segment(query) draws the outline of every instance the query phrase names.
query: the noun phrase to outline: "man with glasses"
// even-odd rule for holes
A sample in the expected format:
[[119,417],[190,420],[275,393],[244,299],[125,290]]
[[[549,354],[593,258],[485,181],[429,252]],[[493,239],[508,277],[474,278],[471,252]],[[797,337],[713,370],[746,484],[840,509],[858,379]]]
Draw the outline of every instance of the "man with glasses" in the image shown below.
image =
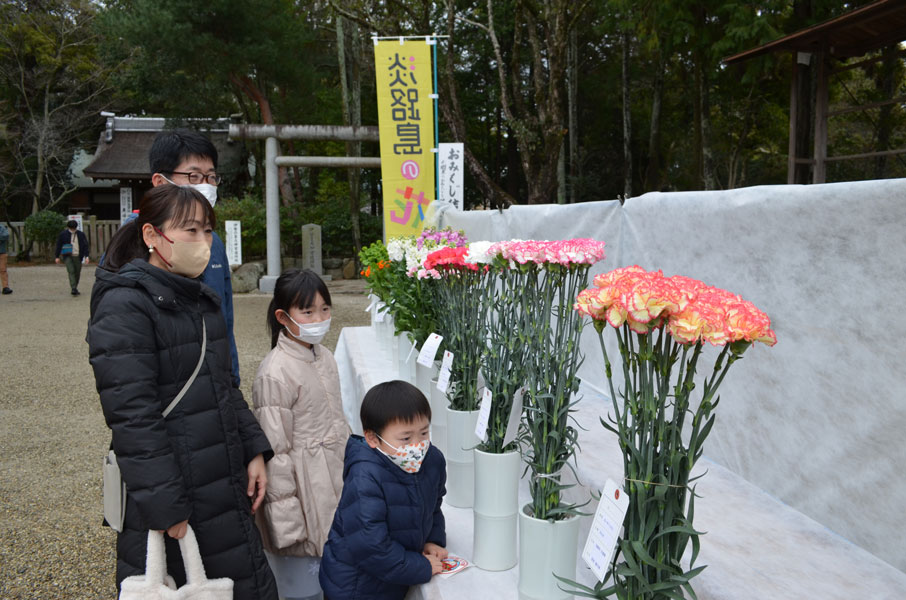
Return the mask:
[[[223,178],[216,173],[218,153],[210,139],[198,132],[186,129],[175,129],[159,133],[155,138],[149,153],[150,170],[152,174],[151,183],[155,187],[169,183],[196,188],[214,206],[217,199],[217,187]],[[238,357],[233,330],[234,319],[232,297],[231,272],[224,244],[215,231],[213,235],[210,260],[202,276],[202,281],[217,292],[221,299],[221,309],[226,322],[231,356],[233,385],[238,388],[240,383]]]

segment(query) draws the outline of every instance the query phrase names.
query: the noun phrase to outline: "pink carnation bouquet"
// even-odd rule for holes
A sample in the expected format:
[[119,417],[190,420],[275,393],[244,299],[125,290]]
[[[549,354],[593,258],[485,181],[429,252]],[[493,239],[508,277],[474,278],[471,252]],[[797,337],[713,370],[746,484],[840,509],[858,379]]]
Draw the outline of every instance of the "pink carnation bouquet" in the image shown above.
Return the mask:
[[[695,494],[689,476],[716,418],[712,413],[720,400],[716,393],[730,367],[757,341],[771,347],[778,341],[766,314],[740,296],[684,276],[665,277],[661,271],[647,271],[638,266],[627,266],[596,276],[591,287],[578,293],[574,306],[576,313],[591,318],[599,335],[614,413],[601,424],[618,437],[624,460],[624,475],[630,503],[608,578],[593,589],[576,584],[580,595],[602,598],[611,596],[651,600],[663,597],[683,597],[685,591],[694,597],[689,581],[705,567],[694,567],[701,534],[692,527]],[[623,385],[618,397],[603,334],[609,325],[616,333],[622,365]],[[696,382],[696,372],[706,344],[720,348],[715,363],[701,382]],[[689,572],[679,562],[689,541],[693,547]],[[697,405],[691,402],[693,391],[702,393]]]
[[[495,394],[491,422],[505,424],[514,388],[525,386],[521,440],[526,449],[523,455],[530,473],[529,487],[532,497],[531,516],[540,519],[563,519],[575,514],[576,506],[562,504],[560,475],[577,450],[578,433],[569,415],[579,382],[576,374],[582,359],[578,350],[584,317],[571,309],[575,296],[587,285],[590,266],[604,258],[604,242],[580,238],[554,241],[515,240],[493,243],[486,251],[491,270],[501,281],[493,304],[496,317],[490,328],[491,353],[486,357],[484,370],[491,390]],[[489,451],[502,451],[495,445],[505,430],[501,425],[487,441]]]

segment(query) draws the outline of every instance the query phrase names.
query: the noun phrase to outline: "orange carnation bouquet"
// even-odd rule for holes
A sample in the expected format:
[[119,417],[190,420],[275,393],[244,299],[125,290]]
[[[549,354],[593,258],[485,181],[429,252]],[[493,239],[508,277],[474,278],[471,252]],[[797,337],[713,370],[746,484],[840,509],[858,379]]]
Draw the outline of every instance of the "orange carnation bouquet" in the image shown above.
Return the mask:
[[[573,583],[585,597],[651,600],[695,595],[689,581],[705,567],[694,567],[701,533],[693,528],[695,488],[690,486],[690,473],[715,422],[713,412],[720,400],[716,393],[730,367],[757,341],[773,347],[777,340],[767,315],[739,296],[684,276],[665,277],[660,271],[649,272],[637,266],[620,268],[594,278],[594,286],[579,293],[573,308],[592,319],[600,338],[614,414],[601,424],[618,436],[623,453],[625,486],[631,500],[607,580],[592,588]],[[623,388],[618,397],[612,379],[612,368],[603,337],[608,324],[616,333],[622,366]],[[697,368],[706,343],[721,348],[711,370],[701,383],[696,381]],[[689,571],[685,571],[679,562],[689,542],[693,543]],[[702,393],[698,403],[693,402],[693,391]]]

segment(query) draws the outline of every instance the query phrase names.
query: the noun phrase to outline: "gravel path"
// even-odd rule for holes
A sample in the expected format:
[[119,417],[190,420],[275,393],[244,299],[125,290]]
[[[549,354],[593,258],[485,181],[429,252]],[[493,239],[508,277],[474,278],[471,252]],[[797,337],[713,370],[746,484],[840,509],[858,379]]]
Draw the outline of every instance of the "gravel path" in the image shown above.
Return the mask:
[[[101,462],[109,442],[109,431],[104,423],[84,340],[88,316],[90,291],[94,278],[94,266],[82,268],[81,296],[71,297],[65,269],[57,266],[9,268],[12,295],[0,296],[0,600],[114,599],[115,532],[101,525]],[[235,325],[243,392],[249,399],[255,370],[270,348],[264,320],[270,295],[251,294],[234,296]],[[325,344],[333,350],[341,327],[368,324],[363,281],[329,282],[333,303],[332,329]]]

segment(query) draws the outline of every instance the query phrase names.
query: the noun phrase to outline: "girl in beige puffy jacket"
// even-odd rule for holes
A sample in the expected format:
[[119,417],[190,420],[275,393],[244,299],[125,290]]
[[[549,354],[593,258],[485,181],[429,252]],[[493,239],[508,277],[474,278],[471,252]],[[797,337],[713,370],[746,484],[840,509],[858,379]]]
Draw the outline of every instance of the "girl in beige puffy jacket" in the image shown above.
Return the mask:
[[[321,556],[341,493],[345,446],[351,432],[342,410],[339,379],[336,363],[332,353],[319,343],[329,329],[331,304],[329,291],[319,276],[310,270],[288,269],[278,278],[267,315],[267,321],[272,337],[272,349],[259,366],[253,386],[254,412],[275,453],[267,465],[268,482],[263,510],[259,511],[257,521],[266,550],[278,558],[272,559],[278,584],[281,588],[281,565],[308,572],[292,574],[294,579],[301,575],[317,584],[317,557]],[[305,561],[287,562],[279,557],[312,557]],[[281,596],[295,595],[280,588]]]

